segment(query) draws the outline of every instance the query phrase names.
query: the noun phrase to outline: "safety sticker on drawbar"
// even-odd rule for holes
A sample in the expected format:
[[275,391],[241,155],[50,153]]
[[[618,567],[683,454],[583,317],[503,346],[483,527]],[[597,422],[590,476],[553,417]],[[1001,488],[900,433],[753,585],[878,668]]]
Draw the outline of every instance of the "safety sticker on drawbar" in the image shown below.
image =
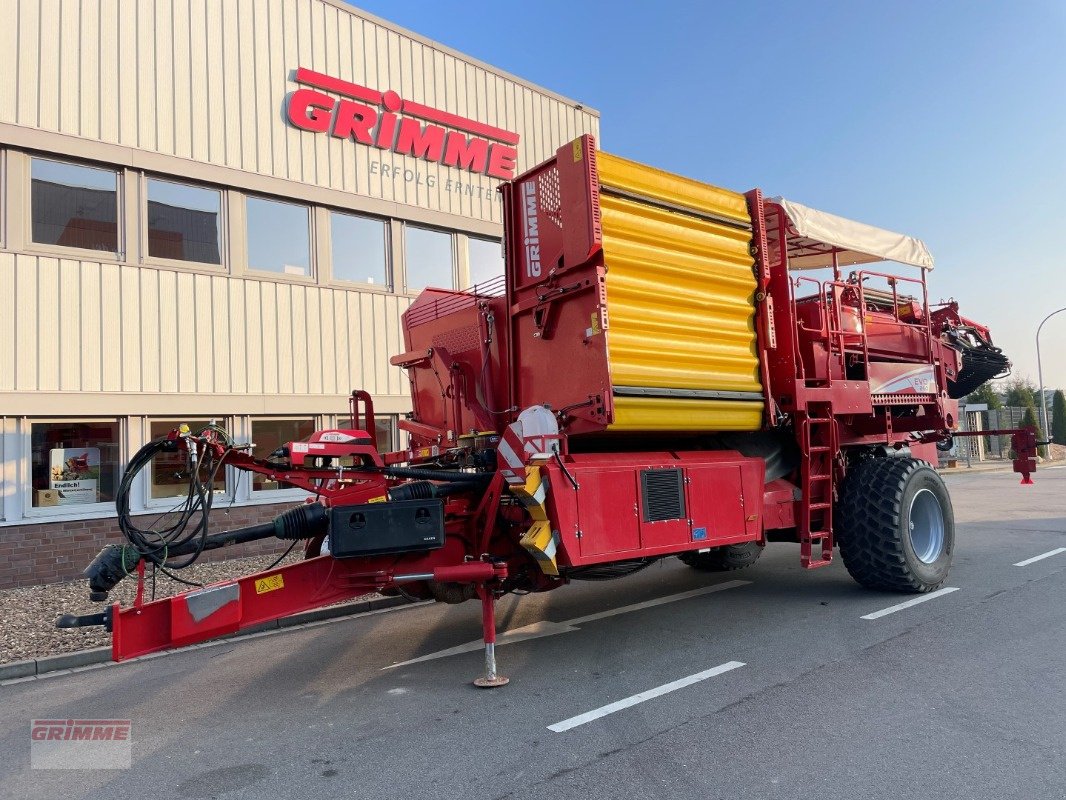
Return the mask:
[[284,582],[283,575],[279,573],[255,581],[256,594],[262,594],[284,588]]

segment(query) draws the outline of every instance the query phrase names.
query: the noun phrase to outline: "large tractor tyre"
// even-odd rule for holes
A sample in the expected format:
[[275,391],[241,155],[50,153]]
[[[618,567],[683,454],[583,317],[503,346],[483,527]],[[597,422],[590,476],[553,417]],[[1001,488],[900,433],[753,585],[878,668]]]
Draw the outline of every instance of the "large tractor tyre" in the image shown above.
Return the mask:
[[751,566],[759,559],[763,548],[753,541],[744,543],[713,548],[706,552],[700,552],[692,551],[679,554],[678,558],[687,565],[695,569],[715,572],[732,571]]
[[954,516],[949,494],[940,476],[927,463],[910,458],[886,457],[862,462],[849,470],[841,487],[837,508],[837,539],[842,559],[850,575],[863,586],[875,589],[915,593],[930,592],[942,586],[948,575],[954,547]]

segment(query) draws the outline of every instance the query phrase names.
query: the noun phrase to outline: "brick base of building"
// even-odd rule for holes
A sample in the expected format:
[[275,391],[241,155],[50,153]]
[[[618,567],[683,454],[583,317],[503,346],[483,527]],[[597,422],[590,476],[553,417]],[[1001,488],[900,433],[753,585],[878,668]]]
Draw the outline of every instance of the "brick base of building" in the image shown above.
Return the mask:
[[[0,528],[0,589],[60,582],[80,577],[83,570],[106,544],[125,542],[115,518],[88,520],[38,523]],[[216,508],[210,515],[210,534],[271,521],[279,513],[292,507],[292,503],[271,505],[244,506],[227,509]],[[283,552],[291,544],[274,538],[222,548],[204,553],[200,560],[210,561]],[[149,514],[134,518],[134,525],[149,525],[157,515]]]

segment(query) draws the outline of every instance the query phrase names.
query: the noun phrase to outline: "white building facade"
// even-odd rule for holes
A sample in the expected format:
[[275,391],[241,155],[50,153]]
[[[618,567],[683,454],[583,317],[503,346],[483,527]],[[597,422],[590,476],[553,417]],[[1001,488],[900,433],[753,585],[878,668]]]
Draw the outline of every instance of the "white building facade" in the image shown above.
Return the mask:
[[[96,549],[112,532],[114,493],[126,461],[147,441],[179,423],[215,420],[240,441],[255,441],[261,454],[346,416],[349,391],[363,387],[375,396],[383,445],[398,444],[396,420],[408,407],[406,378],[387,359],[402,350],[400,316],[423,286],[466,287],[502,272],[499,183],[552,156],[563,143],[599,129],[596,112],[333,0],[5,0],[0,35],[0,412],[0,587],[67,577],[80,569],[79,552]],[[219,478],[217,499],[240,509],[292,501],[294,491],[234,473]],[[184,490],[178,465],[160,464],[134,488],[134,514],[158,511]],[[42,564],[27,552],[42,535],[72,561]],[[78,536],[85,544],[64,549],[64,536]]]

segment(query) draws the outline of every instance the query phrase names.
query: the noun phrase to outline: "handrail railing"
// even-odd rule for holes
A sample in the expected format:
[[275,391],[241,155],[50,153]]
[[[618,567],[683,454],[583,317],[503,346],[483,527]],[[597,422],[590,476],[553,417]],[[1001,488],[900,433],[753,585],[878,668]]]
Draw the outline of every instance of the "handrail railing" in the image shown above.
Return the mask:
[[[867,277],[877,277],[885,279],[892,288],[893,300],[893,315],[894,321],[900,324],[912,324],[903,322],[899,316],[900,305],[898,299],[897,283],[901,281],[917,284],[921,287],[922,295],[922,327],[925,332],[926,358],[926,363],[932,365],[934,361],[932,324],[929,311],[928,292],[924,271],[920,278],[895,275],[867,270],[858,271],[856,284],[859,291],[860,310],[865,314],[866,306],[864,289],[864,284]],[[869,352],[864,323],[863,329],[864,353],[865,362],[869,364]]]
[[[805,276],[794,276],[790,281],[792,289],[791,305],[797,328],[820,338],[826,345],[826,380],[832,380],[832,358],[838,354],[846,370],[847,337],[857,337],[857,343],[862,355],[862,361],[869,379],[870,347],[866,316],[867,303],[865,282],[872,277],[884,279],[891,288],[892,318],[897,324],[915,327],[914,323],[901,320],[898,281],[919,284],[922,294],[922,318],[920,329],[925,333],[923,358],[932,366],[934,359],[932,326],[929,311],[927,286],[924,278],[913,278],[872,271],[859,271],[850,281],[832,280],[821,281]],[[803,323],[798,312],[799,301],[796,290],[805,283],[813,285],[815,294],[803,300],[813,303],[818,315],[817,327],[811,327]],[[859,315],[859,330],[845,331],[842,314],[844,292],[856,292]],[[881,300],[889,293],[871,289]]]

